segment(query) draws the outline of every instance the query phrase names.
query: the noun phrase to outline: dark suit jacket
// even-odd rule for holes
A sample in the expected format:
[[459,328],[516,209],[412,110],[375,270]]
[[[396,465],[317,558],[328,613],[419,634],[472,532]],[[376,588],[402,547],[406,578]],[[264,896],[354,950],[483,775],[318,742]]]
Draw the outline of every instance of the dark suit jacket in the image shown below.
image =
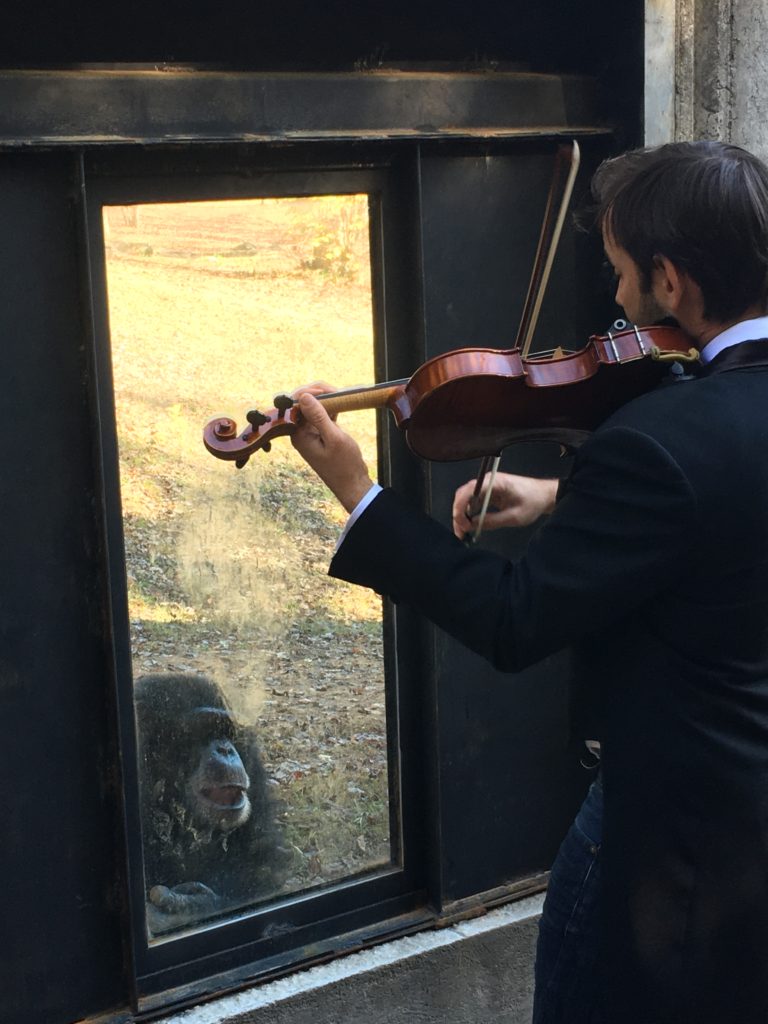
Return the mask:
[[486,551],[465,548],[450,532],[385,490],[357,521],[331,564],[332,574],[414,605],[435,623],[504,670],[515,671],[564,646],[573,646],[578,666],[574,712],[585,733],[602,740],[605,816],[603,846],[604,989],[608,1024],[767,1024],[768,1012],[768,341],[746,343],[721,354],[704,375],[689,383],[666,384],[623,407],[582,445],[554,513],[542,524],[523,559],[514,564]]

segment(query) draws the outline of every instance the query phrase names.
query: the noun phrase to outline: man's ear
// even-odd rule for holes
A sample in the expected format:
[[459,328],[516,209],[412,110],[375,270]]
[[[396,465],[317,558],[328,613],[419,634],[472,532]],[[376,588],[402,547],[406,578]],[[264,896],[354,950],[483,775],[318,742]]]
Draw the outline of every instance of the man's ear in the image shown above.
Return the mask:
[[652,292],[658,304],[668,313],[675,316],[685,298],[690,282],[689,276],[663,254],[656,254],[653,259],[652,280]]

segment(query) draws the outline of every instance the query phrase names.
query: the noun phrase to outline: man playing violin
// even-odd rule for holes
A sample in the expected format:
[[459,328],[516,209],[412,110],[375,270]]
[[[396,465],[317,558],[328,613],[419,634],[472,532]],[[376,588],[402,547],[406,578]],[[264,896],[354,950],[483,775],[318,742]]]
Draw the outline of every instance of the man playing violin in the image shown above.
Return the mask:
[[[574,730],[600,744],[601,770],[554,866],[539,933],[534,1018],[536,1024],[764,1024],[768,1019],[768,288],[768,168],[741,148],[718,143],[682,143],[626,154],[602,165],[593,179],[597,223],[617,279],[616,300],[635,324],[674,318],[700,352],[701,371],[691,382],[660,386],[619,408],[580,448],[564,484],[501,474],[494,483],[485,529],[541,522],[523,558],[514,564],[495,554],[462,545],[452,533],[371,481],[357,446],[307,390],[299,399],[304,421],[292,443],[352,515],[331,565],[330,573],[409,603],[501,670],[516,671],[567,645],[574,651]],[[456,493],[452,526],[459,537],[469,531],[469,483]]]

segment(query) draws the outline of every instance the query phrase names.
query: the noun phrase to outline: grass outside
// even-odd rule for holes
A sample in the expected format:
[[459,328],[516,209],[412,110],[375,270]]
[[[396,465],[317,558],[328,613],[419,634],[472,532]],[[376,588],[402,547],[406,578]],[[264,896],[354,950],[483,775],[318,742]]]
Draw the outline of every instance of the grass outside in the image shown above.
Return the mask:
[[[285,440],[275,442],[271,454],[257,453],[242,472],[210,456],[202,446],[202,425],[214,415],[229,414],[243,426],[246,409],[271,407],[273,395],[320,378],[340,387],[373,382],[372,327],[366,196],[329,197],[156,205],[108,209],[105,215],[109,302],[134,672],[205,671],[225,688],[239,717],[256,723],[287,838],[295,851],[294,868],[285,888],[291,890],[343,877],[389,861],[389,821],[380,602],[374,595],[329,579],[326,566],[345,516]],[[375,471],[375,414],[351,412],[344,420]]]

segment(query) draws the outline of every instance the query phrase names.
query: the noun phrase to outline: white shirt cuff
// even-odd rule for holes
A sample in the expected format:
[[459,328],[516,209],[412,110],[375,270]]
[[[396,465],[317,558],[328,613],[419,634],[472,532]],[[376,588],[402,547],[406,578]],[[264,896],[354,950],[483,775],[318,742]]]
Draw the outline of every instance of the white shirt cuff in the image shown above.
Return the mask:
[[373,483],[366,493],[351,512],[343,530],[337,542],[334,550],[334,554],[338,551],[345,539],[349,531],[359,517],[373,500],[383,489],[378,483]]

